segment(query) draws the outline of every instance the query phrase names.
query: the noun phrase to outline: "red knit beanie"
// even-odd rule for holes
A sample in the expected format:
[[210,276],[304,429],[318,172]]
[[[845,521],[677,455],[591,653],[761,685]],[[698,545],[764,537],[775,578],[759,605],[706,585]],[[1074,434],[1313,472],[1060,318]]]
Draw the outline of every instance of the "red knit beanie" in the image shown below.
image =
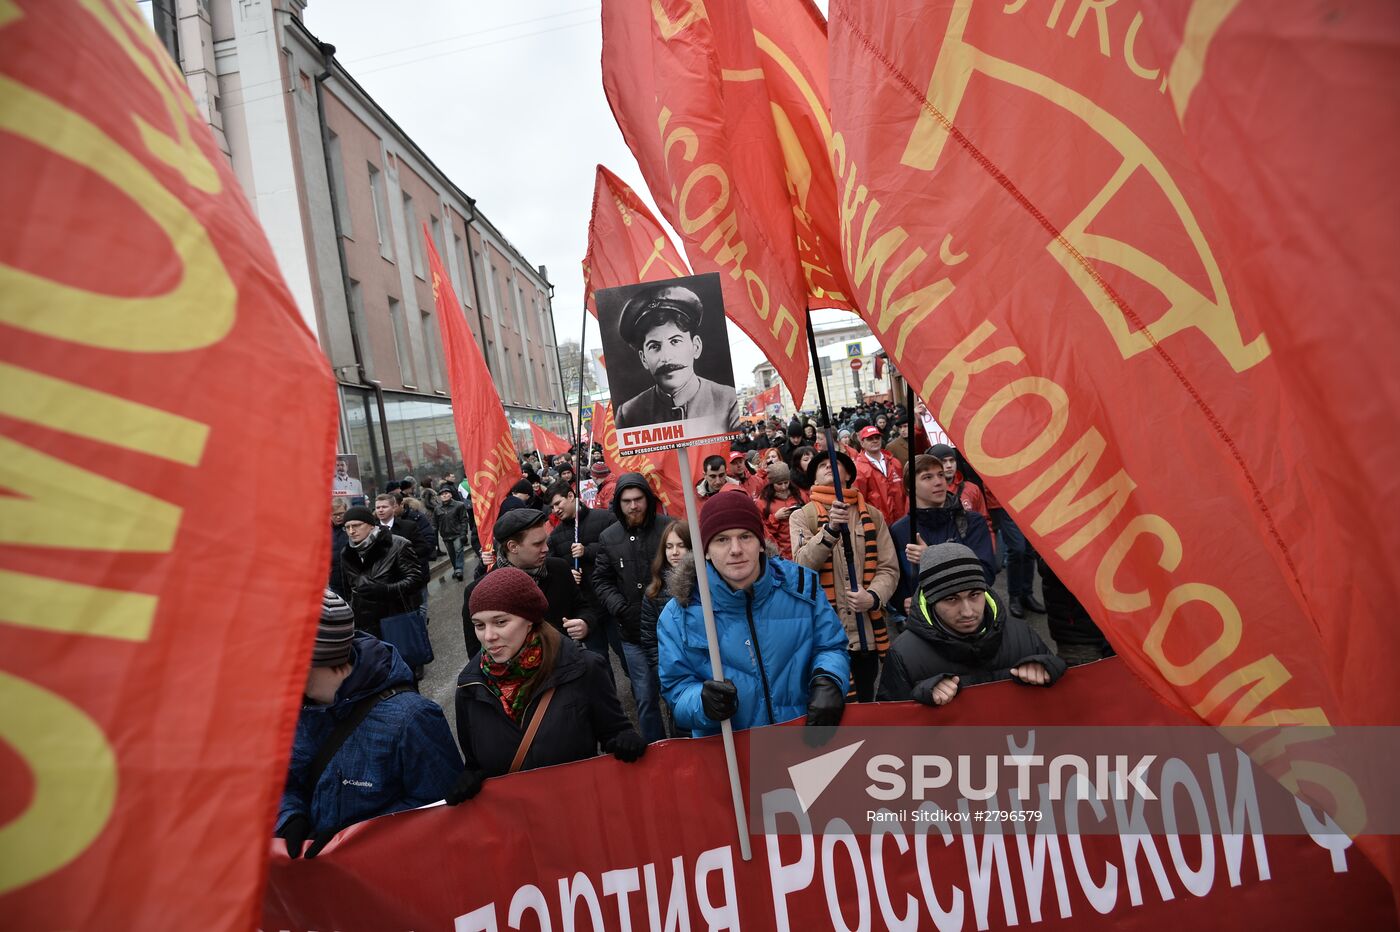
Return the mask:
[[548,610],[548,602],[540,588],[528,574],[516,567],[502,566],[487,573],[473,588],[469,601],[469,614],[474,615],[484,612],[498,611],[516,615],[537,623],[543,621]]
[[737,489],[732,489],[710,496],[702,507],[699,521],[702,543],[701,552],[706,551],[711,540],[721,532],[734,529],[749,530],[762,541],[764,537],[763,521],[757,506],[749,495]]

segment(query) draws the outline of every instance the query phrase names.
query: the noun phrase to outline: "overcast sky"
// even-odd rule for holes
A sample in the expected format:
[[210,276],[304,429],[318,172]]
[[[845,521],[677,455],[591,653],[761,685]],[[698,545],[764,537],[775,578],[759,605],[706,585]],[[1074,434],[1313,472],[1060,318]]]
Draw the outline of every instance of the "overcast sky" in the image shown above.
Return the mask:
[[[380,0],[309,0],[305,23],[321,40],[336,45],[338,59],[389,114],[481,209],[534,266],[545,265],[556,288],[553,303],[558,340],[578,340],[584,304],[580,263],[585,252],[596,164],[602,163],[620,176],[661,216],[611,114],[602,87],[599,1],[549,0],[520,4],[428,0],[386,5]],[[731,339],[737,384],[747,386],[763,354],[731,323]],[[596,323],[590,318],[588,345],[599,346]],[[848,317],[840,312],[821,311],[817,321]]]

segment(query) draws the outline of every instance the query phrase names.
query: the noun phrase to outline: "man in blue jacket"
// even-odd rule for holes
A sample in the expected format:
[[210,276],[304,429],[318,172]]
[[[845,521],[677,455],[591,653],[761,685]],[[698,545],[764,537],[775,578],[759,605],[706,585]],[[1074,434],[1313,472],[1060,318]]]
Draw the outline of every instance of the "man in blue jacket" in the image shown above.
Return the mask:
[[[285,840],[289,857],[299,857],[308,839],[305,857],[315,857],[337,832],[353,823],[442,800],[464,768],[441,707],[414,692],[412,672],[392,646],[355,629],[350,606],[326,589],[306,691],[306,700],[297,724],[288,777],[280,805],[275,834]],[[328,742],[343,735],[342,742],[314,774],[315,765],[332,746]]]
[[979,514],[967,512],[958,496],[948,488],[943,462],[935,456],[919,455],[914,461],[911,480],[906,479],[916,505],[917,537],[911,540],[908,514],[895,521],[890,530],[900,561],[900,580],[893,602],[905,616],[912,614],[910,601],[918,589],[918,567],[926,547],[944,543],[959,543],[971,549],[983,565],[988,588],[992,585],[997,574],[993,545],[985,523]]
[[723,491],[707,500],[700,514],[701,542],[695,558],[708,575],[724,679],[713,680],[701,603],[697,591],[668,603],[658,622],[660,681],[677,725],[698,737],[719,732],[722,720],[731,719],[735,728],[741,729],[787,721],[805,715],[808,726],[835,726],[841,720],[850,673],[846,633],[813,571],[764,552],[762,517],[754,501],[741,491]]

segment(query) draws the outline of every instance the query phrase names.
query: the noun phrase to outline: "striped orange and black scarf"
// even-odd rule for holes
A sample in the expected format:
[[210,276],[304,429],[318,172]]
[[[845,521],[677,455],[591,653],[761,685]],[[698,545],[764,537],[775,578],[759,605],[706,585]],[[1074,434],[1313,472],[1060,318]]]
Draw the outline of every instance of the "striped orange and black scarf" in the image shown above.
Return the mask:
[[[846,488],[843,492],[843,497],[862,529],[864,543],[863,566],[859,585],[850,585],[851,589],[868,589],[878,569],[878,544],[876,528],[868,506],[861,494],[856,489]],[[874,643],[869,646],[883,658],[888,651],[890,642],[883,608],[876,608],[864,614],[869,621]],[[836,500],[833,486],[816,485],[809,490],[811,501],[816,507],[819,526],[826,522],[830,505]],[[834,570],[835,558],[834,556],[820,569],[819,578],[832,604],[836,606],[836,590]],[[858,561],[862,555],[856,554]]]

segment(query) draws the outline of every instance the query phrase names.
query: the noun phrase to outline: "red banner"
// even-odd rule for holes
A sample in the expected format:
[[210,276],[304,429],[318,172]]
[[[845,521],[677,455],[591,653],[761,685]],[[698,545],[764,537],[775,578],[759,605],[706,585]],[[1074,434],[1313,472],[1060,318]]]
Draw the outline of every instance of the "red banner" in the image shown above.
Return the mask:
[[[1391,929],[1397,925],[1387,886],[1365,858],[1325,837],[1218,832],[1181,838],[1141,834],[989,833],[959,827],[854,835],[844,821],[814,825],[811,836],[752,835],[754,859],[745,863],[738,852],[722,744],[717,737],[656,744],[633,766],[603,758],[488,781],[478,797],[456,809],[437,807],[380,818],[345,830],[313,861],[291,861],[273,844],[271,882],[262,919],[263,929],[455,928],[459,932],[496,932],[508,929],[955,929],[1050,923],[1073,928],[1152,929],[1335,926],[1340,915],[1354,928]],[[910,703],[851,705],[842,724],[898,726],[1180,724],[1118,661],[1074,669],[1049,692],[1006,683],[964,690],[953,703],[935,711]],[[799,815],[789,793],[764,793],[754,812],[790,830]],[[772,729],[736,733],[740,775],[748,782],[750,747]],[[1231,818],[1228,800],[1208,818]]]
[[781,146],[774,131],[772,104],[762,77],[764,63],[752,39],[753,29],[744,4],[643,3],[608,0],[603,5],[603,79],[616,121],[633,152],[659,209],[684,240],[695,272],[721,272],[726,314],[763,350],[800,405],[809,367],[804,313],[808,303]]
[[798,251],[811,307],[854,309],[842,259],[838,193],[830,156],[832,135],[828,86],[828,44],[825,19],[810,0],[746,0],[753,27],[751,38],[728,32],[727,39],[750,43],[758,50],[763,75],[750,77],[761,82],[770,99],[773,129],[780,144],[796,230]]
[[334,385],[323,354],[303,323],[263,233],[178,71],[133,3],[46,1],[4,4],[0,16],[0,158],[6,222],[0,232],[0,411],[3,415],[0,485],[5,492],[0,554],[0,917],[12,928],[251,928],[258,920],[270,837],[325,584],[337,416]]
[[[1331,5],[1124,0],[1112,9],[983,2],[842,3],[831,6],[833,153],[842,195],[847,267],[864,315],[899,367],[1064,581],[1081,596],[1123,656],[1167,702],[1212,723],[1333,725],[1400,722],[1400,695],[1385,661],[1397,652],[1393,610],[1400,592],[1393,556],[1400,544],[1400,492],[1391,465],[1400,457],[1399,384],[1388,372],[1400,332],[1396,308],[1400,199],[1392,157],[1400,140],[1400,16],[1395,5],[1348,1]],[[1270,769],[1289,789],[1323,800],[1345,829],[1362,832],[1368,821],[1347,774],[1326,765],[1326,741],[1270,744]],[[1346,306],[1345,323],[1317,310]]]
[[449,277],[441,262],[428,228],[424,224],[423,231],[452,395],[453,418],[463,459],[465,473],[471,492],[473,509],[484,547],[489,547],[492,541],[492,530],[502,502],[512,486],[520,480],[521,472],[508,421],[481,351],[466,322]]
[[781,385],[774,385],[764,391],[757,394],[754,399],[757,405],[757,410],[752,413],[763,416],[772,416],[772,406],[781,404]]
[[594,290],[646,281],[661,280],[690,275],[690,269],[656,219],[632,189],[604,166],[598,165],[589,227],[587,252],[583,263],[586,309],[597,317]]
[[542,456],[554,456],[568,453],[572,444],[568,440],[531,421],[530,427],[532,439],[536,451]]

